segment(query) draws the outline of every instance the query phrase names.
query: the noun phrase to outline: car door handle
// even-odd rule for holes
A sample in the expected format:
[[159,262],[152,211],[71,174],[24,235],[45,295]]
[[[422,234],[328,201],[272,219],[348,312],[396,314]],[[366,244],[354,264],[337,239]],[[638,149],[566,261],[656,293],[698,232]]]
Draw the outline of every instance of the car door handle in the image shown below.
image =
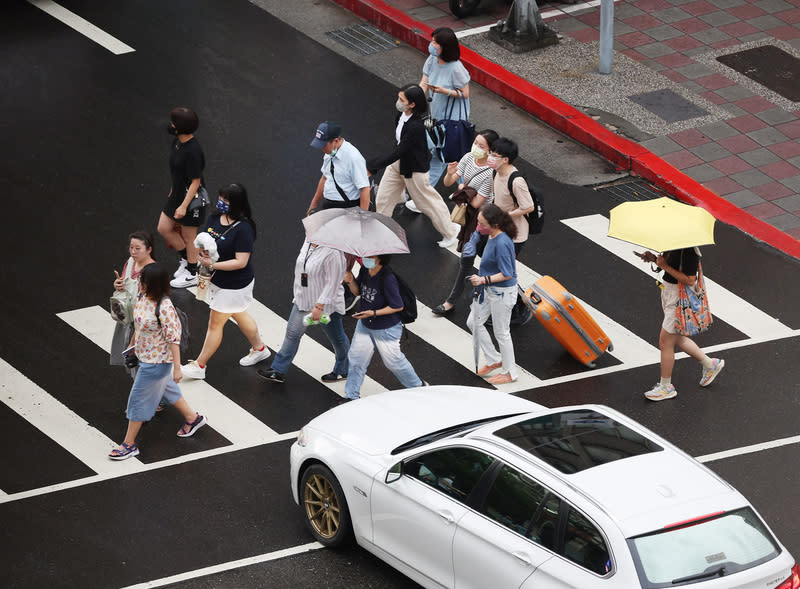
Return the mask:
[[515,552],[512,552],[512,555],[526,565],[530,566],[532,563],[531,559],[530,559],[529,555],[523,552],[517,552],[519,551]]
[[438,511],[437,514],[448,523],[452,524],[455,520],[454,516],[448,511]]

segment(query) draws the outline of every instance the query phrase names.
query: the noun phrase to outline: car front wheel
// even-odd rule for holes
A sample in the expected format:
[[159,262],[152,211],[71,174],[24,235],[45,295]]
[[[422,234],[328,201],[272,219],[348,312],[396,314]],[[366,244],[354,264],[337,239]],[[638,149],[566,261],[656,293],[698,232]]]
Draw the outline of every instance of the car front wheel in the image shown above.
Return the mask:
[[322,464],[314,464],[304,471],[301,480],[301,494],[306,524],[317,541],[328,547],[336,547],[352,540],[352,528],[348,509],[345,497],[339,482],[330,470]]

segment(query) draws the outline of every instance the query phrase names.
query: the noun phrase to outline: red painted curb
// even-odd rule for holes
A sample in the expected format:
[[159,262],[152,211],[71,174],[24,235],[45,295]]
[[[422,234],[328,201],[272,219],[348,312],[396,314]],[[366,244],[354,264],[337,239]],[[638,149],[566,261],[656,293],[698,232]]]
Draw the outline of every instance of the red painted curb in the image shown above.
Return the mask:
[[[473,80],[535,116],[547,124],[593,150],[622,170],[629,170],[663,189],[682,201],[702,207],[712,213],[717,220],[736,227],[760,241],[764,242],[789,255],[800,259],[800,242],[775,227],[737,207],[678,170],[639,144],[615,134],[582,112],[521,77],[507,70],[462,45],[461,60],[467,68]],[[401,41],[425,53],[433,28],[410,17],[402,11],[379,0],[332,0],[356,15],[372,23]]]

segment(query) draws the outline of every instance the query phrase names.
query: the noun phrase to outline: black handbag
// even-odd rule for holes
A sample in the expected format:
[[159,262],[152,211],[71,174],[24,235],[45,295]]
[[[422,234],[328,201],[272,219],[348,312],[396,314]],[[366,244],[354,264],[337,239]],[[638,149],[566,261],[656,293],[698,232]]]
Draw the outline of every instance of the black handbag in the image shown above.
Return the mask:
[[194,212],[194,216],[199,216],[200,212],[210,203],[210,199],[207,190],[204,186],[200,186],[187,208],[187,217],[192,217]]
[[[458,96],[452,98],[452,104],[448,98],[449,107],[446,118],[438,123],[443,130],[444,141],[441,150],[442,161],[446,162],[459,161],[463,155],[470,151],[476,135],[475,125],[465,118],[466,112],[462,90],[456,90]],[[456,101],[459,105],[456,118],[452,118]]]

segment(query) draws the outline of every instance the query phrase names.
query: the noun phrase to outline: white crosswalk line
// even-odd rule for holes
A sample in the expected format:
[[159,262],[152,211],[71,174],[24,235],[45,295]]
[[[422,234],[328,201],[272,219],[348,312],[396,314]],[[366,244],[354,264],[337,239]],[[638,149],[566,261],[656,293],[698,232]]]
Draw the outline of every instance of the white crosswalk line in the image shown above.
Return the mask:
[[[470,332],[459,327],[447,319],[436,317],[425,304],[417,300],[418,319],[404,327],[473,373],[475,369],[472,336]],[[542,381],[517,364],[519,376],[516,382],[496,386],[500,390],[506,392],[513,392],[541,386]]]
[[136,457],[123,461],[111,461],[105,454],[118,444],[88,424],[88,423],[4,360],[0,358],[0,391],[2,402],[98,474],[127,474],[140,471],[143,465]]
[[[194,381],[187,379],[181,382],[181,389],[190,405],[205,415],[210,426],[235,445],[248,445],[274,440],[279,434],[204,381]],[[99,306],[95,306],[56,314],[56,315],[108,353],[115,325],[108,312]]]
[[[756,338],[761,340],[786,337],[793,333],[792,329],[715,282],[704,274],[712,314],[751,338]],[[632,265],[650,277],[656,276],[650,269],[650,265],[642,263],[632,252],[641,248],[607,236],[609,220],[604,216],[597,214],[561,220],[564,224]]]
[[102,46],[116,55],[134,52],[133,48],[112,36],[76,14],[70,11],[51,0],[28,0],[28,2],[65,24],[76,31]]

